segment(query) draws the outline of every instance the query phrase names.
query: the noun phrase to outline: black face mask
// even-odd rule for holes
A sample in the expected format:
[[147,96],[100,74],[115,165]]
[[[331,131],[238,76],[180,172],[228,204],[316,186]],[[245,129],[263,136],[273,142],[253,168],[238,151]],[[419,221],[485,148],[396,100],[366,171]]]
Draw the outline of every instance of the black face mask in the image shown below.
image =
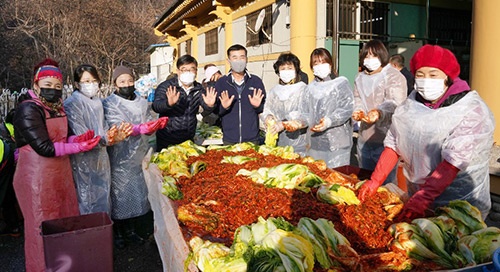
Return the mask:
[[119,87],[118,90],[118,94],[123,97],[125,98],[129,98],[130,97],[134,94],[135,88],[134,86],[128,86],[126,87]]
[[62,90],[55,89],[49,88],[40,88],[40,96],[44,98],[47,102],[54,103],[59,102],[62,97]]

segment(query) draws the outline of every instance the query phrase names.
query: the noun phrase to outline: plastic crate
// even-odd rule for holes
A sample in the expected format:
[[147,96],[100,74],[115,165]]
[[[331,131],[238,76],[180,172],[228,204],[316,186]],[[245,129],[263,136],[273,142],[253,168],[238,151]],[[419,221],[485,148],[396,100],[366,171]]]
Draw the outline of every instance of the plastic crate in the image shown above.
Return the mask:
[[107,213],[103,212],[64,218],[51,220],[42,222],[42,234],[43,238],[46,267],[46,271],[113,271],[113,239],[112,222]]

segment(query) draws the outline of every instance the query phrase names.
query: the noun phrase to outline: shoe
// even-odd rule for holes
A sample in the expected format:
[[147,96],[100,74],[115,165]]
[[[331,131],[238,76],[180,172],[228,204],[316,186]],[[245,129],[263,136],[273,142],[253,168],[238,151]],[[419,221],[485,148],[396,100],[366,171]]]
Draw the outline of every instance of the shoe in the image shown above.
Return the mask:
[[144,239],[136,233],[135,232],[134,230],[127,230],[124,235],[125,239],[125,240],[127,243],[136,244],[142,244],[144,243]]
[[6,227],[1,231],[0,232],[0,236],[4,236],[19,237],[21,236],[21,231],[19,227],[12,228]]
[[122,249],[126,247],[126,243],[124,238],[122,237],[124,236],[119,235],[115,235],[114,240],[114,244],[115,248],[120,249]]
[[115,248],[120,249],[122,249],[126,247],[126,243],[123,235],[122,224],[119,220],[116,220],[113,225],[114,237],[113,241]]

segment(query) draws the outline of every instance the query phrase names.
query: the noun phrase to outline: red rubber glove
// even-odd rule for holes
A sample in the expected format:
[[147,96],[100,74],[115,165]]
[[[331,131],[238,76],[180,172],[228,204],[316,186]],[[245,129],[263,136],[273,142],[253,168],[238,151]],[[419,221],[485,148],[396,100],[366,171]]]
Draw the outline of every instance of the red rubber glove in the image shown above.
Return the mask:
[[142,124],[134,125],[132,129],[133,131],[131,135],[134,136],[142,134],[146,134],[149,135],[155,132],[160,129],[164,128],[166,125],[168,121],[168,117],[162,117],[156,120],[147,122]]
[[94,131],[92,130],[88,130],[84,133],[79,135],[73,135],[69,137],[68,138],[68,143],[78,143],[90,140],[90,139],[94,138]]
[[408,222],[416,218],[420,218],[425,217],[426,212],[436,198],[442,194],[449,185],[453,182],[459,171],[460,170],[446,161],[442,161],[436,168],[431,175],[425,178],[425,182],[420,188],[408,201],[405,205],[402,211],[397,217],[396,222],[404,221]]
[[94,138],[89,140],[77,143],[54,142],[55,154],[56,157],[67,155],[69,155],[92,150],[95,146],[97,146],[101,138],[102,137],[98,136]]
[[377,190],[383,183],[398,161],[398,155],[392,148],[385,147],[373,172],[370,179],[363,184],[359,190],[358,197],[362,203],[367,199],[376,194]]

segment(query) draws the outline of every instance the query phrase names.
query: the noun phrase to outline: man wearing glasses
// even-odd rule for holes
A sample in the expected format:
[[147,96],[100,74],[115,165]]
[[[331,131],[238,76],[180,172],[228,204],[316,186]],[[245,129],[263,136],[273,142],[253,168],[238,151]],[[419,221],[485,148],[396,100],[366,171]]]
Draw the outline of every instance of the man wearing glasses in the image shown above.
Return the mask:
[[[168,117],[169,121],[166,127],[156,132],[157,151],[161,151],[163,148],[181,143],[185,141],[194,139],[197,122],[197,115],[200,110],[200,106],[210,108],[214,107],[216,100],[216,93],[214,88],[209,88],[206,91],[196,79],[198,64],[196,59],[190,55],[183,55],[178,59],[176,64],[177,70],[177,76],[163,82],[156,88],[152,109],[162,117]],[[208,115],[208,112],[201,112],[202,115]]]

